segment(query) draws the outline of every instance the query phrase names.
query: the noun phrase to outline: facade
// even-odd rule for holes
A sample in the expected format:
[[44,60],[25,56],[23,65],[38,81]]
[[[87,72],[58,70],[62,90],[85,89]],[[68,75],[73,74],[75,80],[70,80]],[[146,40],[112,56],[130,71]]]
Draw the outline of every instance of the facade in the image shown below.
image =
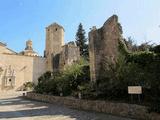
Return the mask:
[[45,58],[44,58],[37,56],[34,55],[30,53],[31,54],[22,54],[22,52],[19,54],[7,48],[7,46],[1,44],[0,47],[0,90],[18,90],[22,87],[24,83],[28,82],[32,82],[37,83],[37,80],[39,76],[43,74],[46,70],[45,69]]
[[[73,62],[79,59],[79,51],[78,47],[74,46],[75,47],[69,47],[69,45],[64,45],[64,28],[56,23],[52,24],[46,28],[46,42],[45,53],[44,57],[40,57],[33,49],[31,40],[26,41],[26,46],[23,52],[18,53],[8,48],[7,48],[6,44],[0,42],[0,91],[3,90],[18,90],[22,87],[24,83],[29,82],[37,83],[40,76],[47,71],[59,71],[59,70],[64,68],[65,65],[69,65]],[[74,55],[73,60],[72,59],[72,55],[73,57]],[[66,63],[64,64],[59,64],[61,63]]]

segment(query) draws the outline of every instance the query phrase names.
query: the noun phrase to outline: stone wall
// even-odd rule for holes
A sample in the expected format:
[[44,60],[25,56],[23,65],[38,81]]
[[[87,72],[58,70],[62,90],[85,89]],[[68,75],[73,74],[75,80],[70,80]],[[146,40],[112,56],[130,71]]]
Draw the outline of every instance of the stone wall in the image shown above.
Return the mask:
[[160,120],[160,115],[155,113],[150,114],[147,112],[147,108],[143,106],[133,104],[121,103],[115,103],[106,101],[102,101],[94,100],[96,101],[89,100],[85,100],[77,99],[69,97],[64,97],[54,96],[39,94],[30,92],[28,93],[27,93],[26,97],[30,99],[46,102],[60,104],[65,105],[72,108],[80,109],[85,110],[89,110],[93,111],[106,113],[115,115],[127,117],[139,119],[148,120]]
[[[121,26],[118,22],[118,16],[114,15],[108,19],[100,29],[96,29],[96,27],[92,27],[94,28],[89,32],[89,48],[90,62],[90,66],[91,80],[94,81],[98,79],[100,79],[100,77],[102,77],[104,70],[107,66],[105,65],[110,64],[114,64],[117,60],[119,53],[118,46],[119,48],[119,42],[123,42],[122,34],[122,30]],[[108,64],[106,64],[102,63],[104,62]]]
[[64,46],[64,28],[56,23],[52,24],[46,28],[46,47],[45,51],[46,63],[46,67],[47,71],[51,71],[56,72],[65,68],[65,66],[70,65],[75,61],[79,60],[80,56],[79,49],[76,45],[66,44]]
[[45,65],[45,58],[37,57],[25,56],[21,55],[7,54],[0,54],[0,67],[2,68],[2,72],[0,74],[0,85],[2,90],[6,90],[13,89],[17,90],[18,89],[26,82],[32,82],[36,83],[38,82],[38,78],[45,72],[46,72]]
[[60,69],[63,70],[64,70],[65,67],[68,66],[77,61],[81,58],[80,57],[79,47],[75,46],[77,45],[71,44],[67,44],[63,46],[62,49],[61,53],[60,54],[60,62],[59,66],[60,64]]

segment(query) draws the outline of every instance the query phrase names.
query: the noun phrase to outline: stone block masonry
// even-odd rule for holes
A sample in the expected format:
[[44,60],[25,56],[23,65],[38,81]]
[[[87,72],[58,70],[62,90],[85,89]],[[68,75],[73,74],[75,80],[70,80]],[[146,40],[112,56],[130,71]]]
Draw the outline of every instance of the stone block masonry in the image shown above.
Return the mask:
[[106,66],[102,64],[105,62],[109,64],[115,64],[116,60],[117,61],[119,53],[118,46],[119,48],[119,43],[120,41],[123,42],[122,33],[122,28],[120,24],[119,22],[118,24],[118,16],[114,15],[108,19],[100,29],[96,29],[95,25],[89,33],[89,50],[90,62],[90,66],[91,80],[94,81],[100,79],[103,77],[103,73]]
[[45,51],[46,63],[46,70],[49,71],[56,72],[64,69],[66,65],[67,66],[70,65],[76,61],[79,60],[80,56],[79,49],[76,45],[64,44],[64,28],[60,25],[56,24],[58,23],[54,23],[52,24],[46,28],[46,47]]
[[52,24],[46,28],[46,46],[45,50],[46,62],[46,70],[49,71],[57,71],[59,68],[59,59],[60,53],[62,49],[62,47],[64,44],[64,28],[56,23],[54,23]]

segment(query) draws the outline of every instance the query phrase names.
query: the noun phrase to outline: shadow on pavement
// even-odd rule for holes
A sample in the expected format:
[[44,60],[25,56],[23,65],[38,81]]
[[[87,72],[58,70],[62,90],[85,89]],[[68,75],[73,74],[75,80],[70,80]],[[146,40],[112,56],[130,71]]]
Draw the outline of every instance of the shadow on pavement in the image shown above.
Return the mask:
[[7,118],[5,119],[12,118],[22,118],[28,117],[43,116],[49,116],[54,118],[54,116],[58,116],[70,118],[69,120],[73,119],[74,120],[131,120],[131,119],[116,117],[110,115],[99,113],[94,112],[82,111],[77,110],[68,108],[64,106],[55,104],[52,104],[40,102],[30,100],[19,97],[16,97],[12,98],[0,99],[0,119],[2,119]]

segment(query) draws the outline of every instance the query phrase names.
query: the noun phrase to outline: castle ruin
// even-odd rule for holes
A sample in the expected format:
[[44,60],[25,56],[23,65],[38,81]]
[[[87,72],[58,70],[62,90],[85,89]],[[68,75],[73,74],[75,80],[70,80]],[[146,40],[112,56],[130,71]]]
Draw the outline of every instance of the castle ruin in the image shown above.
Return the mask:
[[62,70],[66,67],[64,66],[70,65],[74,62],[78,60],[79,60],[80,56],[79,49],[76,45],[72,44],[64,44],[64,28],[56,23],[52,24],[46,28],[46,44],[45,48],[44,57],[39,56],[38,53],[33,50],[32,40],[27,40],[25,50],[19,53],[18,53],[8,48],[6,44],[0,42],[0,90],[18,90],[22,87],[24,83],[28,82],[32,82],[36,84],[37,84],[38,80],[39,77],[44,73],[48,71],[54,72]]
[[[73,43],[64,44],[64,28],[57,23],[53,23],[46,28],[46,42],[45,46],[44,57],[40,57],[33,49],[32,42],[31,40],[27,40],[25,50],[19,53],[7,48],[6,44],[0,42],[0,88],[4,90],[13,89],[17,90],[19,88],[26,82],[32,82],[37,83],[38,78],[44,73],[48,71],[56,72],[65,69],[66,66],[70,65],[80,59],[80,55],[79,48]],[[119,42],[123,42],[122,32],[122,28],[120,24],[116,15],[113,15],[106,21],[102,27],[98,29],[94,26],[89,33],[89,53],[90,67],[91,81],[95,81],[101,78],[103,70],[103,61],[107,62],[105,63],[115,64],[118,58],[119,54]]]
[[63,70],[66,65],[70,65],[75,61],[79,60],[80,56],[79,49],[75,44],[64,44],[64,28],[56,23],[54,23],[52,24],[46,28],[46,47],[45,51],[46,61],[46,69],[47,71],[51,71],[55,72],[61,70]]
[[122,28],[119,22],[118,21],[118,16],[114,15],[113,15],[106,21],[102,27],[98,29],[94,26],[90,32],[89,33],[89,52],[90,66],[91,80],[94,81],[98,80],[99,78],[100,80],[103,75],[103,69],[101,68],[105,67],[107,67],[103,65],[103,61],[104,62],[111,64],[115,64],[118,58],[119,52],[119,42],[122,42],[123,44],[122,32]]

